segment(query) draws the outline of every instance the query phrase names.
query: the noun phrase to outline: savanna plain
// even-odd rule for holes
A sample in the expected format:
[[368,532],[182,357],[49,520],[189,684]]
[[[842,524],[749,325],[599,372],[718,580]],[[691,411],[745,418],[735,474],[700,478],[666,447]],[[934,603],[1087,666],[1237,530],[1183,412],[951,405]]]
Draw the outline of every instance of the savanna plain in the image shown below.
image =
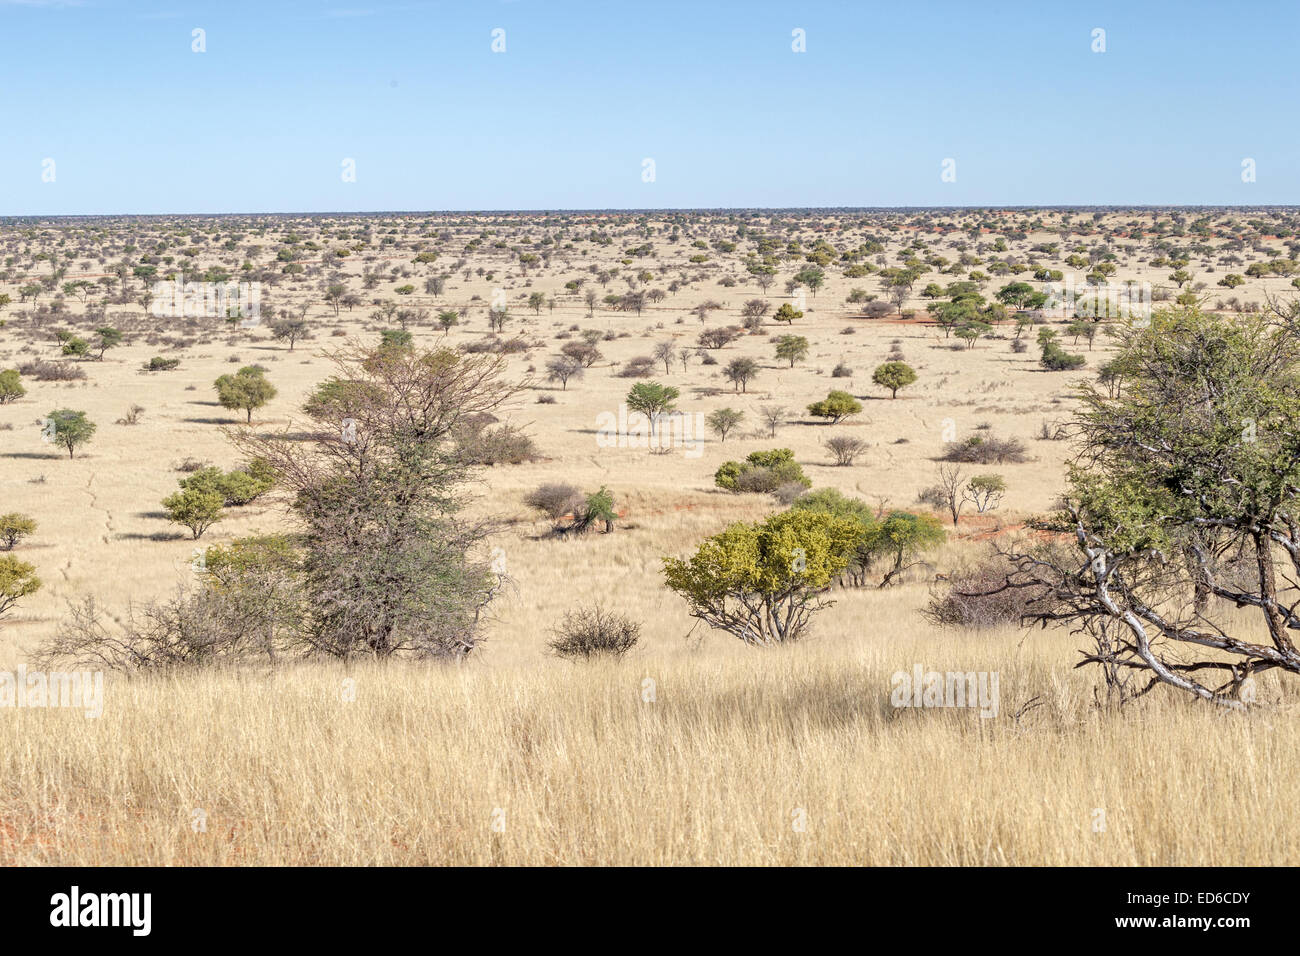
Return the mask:
[[[309,396],[336,371],[331,354],[375,347],[385,333],[394,347],[498,357],[516,392],[477,429],[500,440],[465,464],[470,515],[494,528],[481,543],[502,583],[483,614],[474,651],[455,661],[299,652],[250,663],[106,670],[101,716],[70,708],[0,707],[0,863],[21,865],[494,864],[1092,865],[1291,864],[1300,859],[1300,798],[1287,780],[1300,759],[1295,686],[1263,673],[1251,709],[1217,708],[1164,686],[1114,707],[1095,668],[1076,668],[1084,641],[1066,627],[942,625],[925,612],[955,574],[1019,535],[1063,493],[1079,382],[1095,380],[1115,353],[1114,320],[1054,314],[1034,295],[1055,281],[1151,290],[1155,309],[1188,295],[1218,316],[1247,316],[1294,295],[1300,216],[1288,209],[979,210],[486,213],[0,220],[0,370],[18,370],[21,394],[0,405],[0,511],[36,522],[5,555],[31,566],[40,583],[0,618],[0,668],[16,672],[92,598],[107,632],[202,585],[207,550],[294,530],[293,502],[280,486],[222,511],[198,538],[161,504],[201,467],[243,468],[240,434],[300,433]],[[664,557],[683,558],[734,522],[758,522],[787,509],[800,490],[732,491],[714,481],[720,466],[769,449],[789,449],[814,492],[833,488],[883,516],[897,509],[930,517],[943,537],[856,582],[837,581],[800,640],[760,648],[699,620],[665,582]],[[636,387],[654,383],[676,389],[675,409],[710,426],[665,448],[621,447],[600,432]],[[894,674],[927,671],[997,674],[998,708],[893,706]],[[157,314],[157,282],[257,283],[260,318]],[[635,626],[638,640],[622,655],[565,656],[551,647],[570,612],[596,607]],[[935,488],[952,449],[982,436],[1013,448],[1002,462],[965,464],[961,478],[996,476],[996,493],[969,501],[955,522]],[[251,410],[223,405],[213,382],[254,365],[275,394]],[[97,428],[73,453],[48,439],[52,411],[81,411]],[[1049,369],[1037,337],[1043,328],[1083,364]],[[916,373],[894,396],[872,376],[890,361]],[[840,418],[808,410],[835,390],[858,406]],[[580,495],[545,514],[537,489],[566,486]],[[603,493],[602,519],[575,530],[582,501]]]

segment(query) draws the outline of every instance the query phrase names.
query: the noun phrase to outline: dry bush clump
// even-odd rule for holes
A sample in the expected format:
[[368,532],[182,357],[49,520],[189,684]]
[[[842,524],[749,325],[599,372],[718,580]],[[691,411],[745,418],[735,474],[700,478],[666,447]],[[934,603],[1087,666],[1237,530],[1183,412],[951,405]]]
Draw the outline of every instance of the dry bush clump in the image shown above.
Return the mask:
[[937,581],[923,615],[938,626],[978,629],[1021,625],[1028,604],[1041,601],[1046,594],[1046,588],[1009,588],[1006,583],[1012,567],[1003,556],[993,555],[948,574],[943,580]]
[[86,372],[78,366],[70,362],[59,362],[37,359],[19,366],[20,374],[42,382],[62,382],[83,380],[87,378]]
[[990,464],[1023,463],[1028,460],[1025,444],[1020,439],[1013,437],[1004,438],[991,435],[973,435],[960,442],[954,443],[949,446],[942,457],[944,461],[963,463]]
[[624,616],[597,606],[577,608],[566,612],[560,624],[552,629],[553,639],[548,642],[548,648],[561,657],[581,659],[604,657],[620,658],[635,646],[639,638],[641,626]]

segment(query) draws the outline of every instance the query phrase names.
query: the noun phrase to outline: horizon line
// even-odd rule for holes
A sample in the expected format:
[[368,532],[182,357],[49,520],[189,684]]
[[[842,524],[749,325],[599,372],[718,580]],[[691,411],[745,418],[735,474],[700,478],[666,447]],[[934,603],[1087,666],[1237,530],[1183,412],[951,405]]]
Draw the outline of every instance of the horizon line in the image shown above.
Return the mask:
[[35,220],[135,218],[303,217],[386,216],[442,216],[527,215],[731,213],[883,213],[1013,211],[1143,211],[1220,210],[1229,211],[1300,210],[1300,204],[1126,204],[1104,203],[1088,204],[1069,203],[1065,204],[1012,204],[861,206],[741,206],[625,207],[476,209],[378,210],[356,211],[327,210],[211,212],[97,213],[41,213],[0,215],[0,224],[20,220]]

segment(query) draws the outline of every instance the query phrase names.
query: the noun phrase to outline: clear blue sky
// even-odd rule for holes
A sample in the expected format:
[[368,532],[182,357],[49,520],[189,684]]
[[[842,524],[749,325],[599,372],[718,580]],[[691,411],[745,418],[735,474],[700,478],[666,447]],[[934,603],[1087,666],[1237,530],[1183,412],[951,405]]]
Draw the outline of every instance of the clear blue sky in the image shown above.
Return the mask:
[[[165,0],[0,0],[0,215],[771,206],[1146,204],[1290,204],[1300,202],[1300,125],[1296,120],[1300,4],[1293,2],[848,2],[573,2],[534,0],[387,4],[378,0],[227,0],[202,4]],[[195,27],[205,29],[207,53],[190,52]],[[506,53],[492,53],[492,29],[506,30]],[[1242,183],[1241,162],[1256,160],[1257,182]],[[791,52],[793,29],[806,30],[806,53]],[[943,159],[956,160],[956,182],[941,182]],[[1096,27],[1106,29],[1106,53],[1091,52]],[[345,157],[356,161],[356,183],[340,178]],[[642,159],[655,160],[655,182],[642,182]],[[55,160],[55,182],[40,181],[46,158]]]

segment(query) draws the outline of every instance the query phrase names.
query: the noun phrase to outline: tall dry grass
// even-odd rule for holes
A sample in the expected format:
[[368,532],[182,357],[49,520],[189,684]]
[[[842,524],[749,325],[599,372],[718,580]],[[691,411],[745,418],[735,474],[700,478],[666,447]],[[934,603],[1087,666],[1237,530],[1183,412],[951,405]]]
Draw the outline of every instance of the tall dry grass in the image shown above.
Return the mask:
[[[1296,695],[1261,681],[1262,709],[1250,714],[1220,712],[1159,692],[1116,716],[1092,706],[1092,676],[1073,671],[1062,640],[1002,633],[941,635],[925,630],[832,632],[795,648],[754,652],[713,634],[694,648],[635,652],[618,664],[578,665],[538,656],[455,667],[306,665],[266,674],[210,673],[108,682],[101,719],[66,710],[18,710],[0,720],[0,862],[7,864],[837,864],[916,865],[1029,864],[1294,864],[1298,857],[1300,797],[1289,779],[1300,753],[1291,707]],[[972,710],[896,710],[889,705],[890,674],[918,663],[937,670],[999,670],[1000,715],[986,720]],[[206,812],[206,833],[194,830],[194,810]],[[355,701],[344,700],[346,679],[355,681]],[[1097,809],[1105,813],[1105,832],[1094,832]],[[1043,706],[1013,714],[1035,695]],[[645,701],[645,679],[654,680],[654,701]]]

